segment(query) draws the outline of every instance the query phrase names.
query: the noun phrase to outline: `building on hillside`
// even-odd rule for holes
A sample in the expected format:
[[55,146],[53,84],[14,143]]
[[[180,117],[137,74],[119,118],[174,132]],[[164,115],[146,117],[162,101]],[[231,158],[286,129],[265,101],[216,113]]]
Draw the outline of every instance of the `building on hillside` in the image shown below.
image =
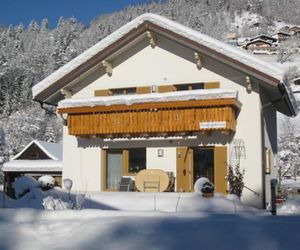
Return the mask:
[[247,43],[245,47],[245,49],[255,54],[269,54],[276,53],[276,46],[271,43],[261,39],[256,39],[258,40],[253,40]]
[[152,14],[144,14],[128,23],[77,57],[33,87],[33,97],[36,101],[57,105],[58,111],[66,121],[63,138],[63,178],[69,178],[73,180],[75,191],[116,191],[123,176],[134,176],[141,170],[160,169],[175,177],[175,192],[192,192],[195,180],[202,176],[208,177],[214,184],[217,192],[227,194],[229,189],[227,179],[228,165],[238,165],[245,170],[245,186],[242,198],[245,203],[257,207],[265,207],[270,200],[270,178],[276,176],[273,159],[277,152],[277,136],[276,111],[291,116],[296,115],[296,105],[292,94],[285,84],[282,70],[258,59],[246,52],[209,37],[166,18]]
[[264,34],[262,35],[256,36],[251,38],[250,41],[251,43],[251,41],[262,40],[272,44],[277,42],[277,39],[271,36],[265,35]]
[[280,43],[282,42],[285,41],[291,37],[292,36],[288,33],[282,32],[278,32],[274,34],[273,33],[272,37],[276,38],[279,44]]
[[300,33],[300,26],[293,26],[289,28],[289,32],[293,35],[299,35]]
[[53,143],[36,140],[33,140],[20,152],[16,155],[8,162],[4,163],[2,170],[4,172],[5,188],[6,193],[12,195],[12,184],[15,180],[17,178],[24,175],[31,176],[37,179],[43,175],[50,175],[54,177],[56,181],[56,185],[61,186],[62,184],[62,143]]

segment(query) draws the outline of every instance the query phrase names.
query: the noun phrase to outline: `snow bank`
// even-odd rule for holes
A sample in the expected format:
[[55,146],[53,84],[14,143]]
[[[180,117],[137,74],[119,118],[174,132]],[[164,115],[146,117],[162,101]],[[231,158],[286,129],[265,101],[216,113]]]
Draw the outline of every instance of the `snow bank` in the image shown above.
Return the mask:
[[205,198],[199,193],[152,193],[130,192],[89,192],[85,194],[76,193],[74,192],[69,195],[69,191],[56,187],[55,188],[47,191],[43,191],[39,188],[34,188],[28,193],[16,200],[5,197],[5,207],[10,208],[19,208],[23,207],[41,209],[53,209],[70,208],[70,206],[65,204],[69,203],[73,209],[93,209],[127,211],[151,211],[174,212],[197,212],[220,213],[230,213],[257,212],[256,209],[243,205],[239,200],[235,200],[231,198],[217,193],[211,198]]
[[27,192],[31,191],[36,188],[40,186],[39,182],[36,181],[33,177],[27,176],[21,176],[23,177],[19,177],[13,184],[13,186],[15,193],[16,198],[18,198],[25,194]]
[[26,250],[38,249],[57,250],[69,249],[76,250],[86,249],[97,250],[114,250],[119,249],[142,250],[151,250],[155,249],[164,250],[202,249],[209,250],[237,250],[246,249],[283,250],[298,249],[300,244],[299,236],[300,224],[299,217],[281,216],[265,216],[222,214],[186,213],[140,212],[86,210],[76,211],[72,210],[56,211],[40,211],[29,209],[0,209],[1,249]]

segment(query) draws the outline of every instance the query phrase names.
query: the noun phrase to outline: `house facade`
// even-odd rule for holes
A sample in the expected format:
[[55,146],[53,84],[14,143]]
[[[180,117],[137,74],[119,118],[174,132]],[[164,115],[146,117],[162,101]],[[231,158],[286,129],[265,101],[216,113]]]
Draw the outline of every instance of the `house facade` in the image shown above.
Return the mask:
[[251,41],[246,44],[245,49],[246,49],[251,52],[257,54],[268,54],[272,52],[272,51],[275,52],[275,48],[272,44],[272,43],[266,41],[261,39],[259,39]]
[[35,100],[49,104],[58,105],[58,112],[65,120],[63,143],[63,178],[72,178],[75,191],[116,191],[122,176],[134,176],[142,169],[160,169],[175,177],[175,192],[191,192],[196,179],[202,176],[208,177],[215,185],[216,191],[226,194],[228,190],[227,175],[229,165],[239,165],[245,172],[245,186],[242,198],[246,204],[263,208],[270,199],[269,188],[269,179],[276,175],[274,168],[274,156],[277,151],[276,111],[292,116],[296,114],[296,108],[292,95],[284,85],[283,72],[253,57],[248,53],[232,47],[163,17],[152,14],[144,14],[119,29],[33,87],[33,96]]

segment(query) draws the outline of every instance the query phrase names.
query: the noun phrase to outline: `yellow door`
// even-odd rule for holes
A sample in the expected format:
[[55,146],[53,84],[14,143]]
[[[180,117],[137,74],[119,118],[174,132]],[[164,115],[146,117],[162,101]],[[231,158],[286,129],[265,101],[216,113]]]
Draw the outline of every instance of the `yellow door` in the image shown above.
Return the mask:
[[189,148],[185,147],[179,147],[181,148],[177,148],[177,173],[176,180],[177,178],[176,185],[176,190],[182,192],[189,192],[193,191],[193,184],[194,186],[193,179],[193,150]]
[[227,168],[227,147],[225,146],[216,146],[214,149],[214,179],[215,191],[217,192],[226,194],[227,192],[227,181],[226,179],[228,171]]

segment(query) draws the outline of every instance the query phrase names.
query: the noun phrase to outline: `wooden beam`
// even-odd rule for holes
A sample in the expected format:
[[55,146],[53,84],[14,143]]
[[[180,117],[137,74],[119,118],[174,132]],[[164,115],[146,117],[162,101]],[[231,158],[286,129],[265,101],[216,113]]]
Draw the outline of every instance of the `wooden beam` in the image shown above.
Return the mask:
[[149,40],[150,46],[153,48],[155,48],[156,44],[156,35],[152,32],[151,31],[147,31],[146,34]]
[[202,62],[200,54],[197,52],[195,52],[194,55],[196,63],[197,69],[200,70],[202,69]]
[[105,69],[106,73],[110,76],[112,75],[113,67],[112,69],[112,64],[106,60],[103,60],[102,63],[102,65]]

